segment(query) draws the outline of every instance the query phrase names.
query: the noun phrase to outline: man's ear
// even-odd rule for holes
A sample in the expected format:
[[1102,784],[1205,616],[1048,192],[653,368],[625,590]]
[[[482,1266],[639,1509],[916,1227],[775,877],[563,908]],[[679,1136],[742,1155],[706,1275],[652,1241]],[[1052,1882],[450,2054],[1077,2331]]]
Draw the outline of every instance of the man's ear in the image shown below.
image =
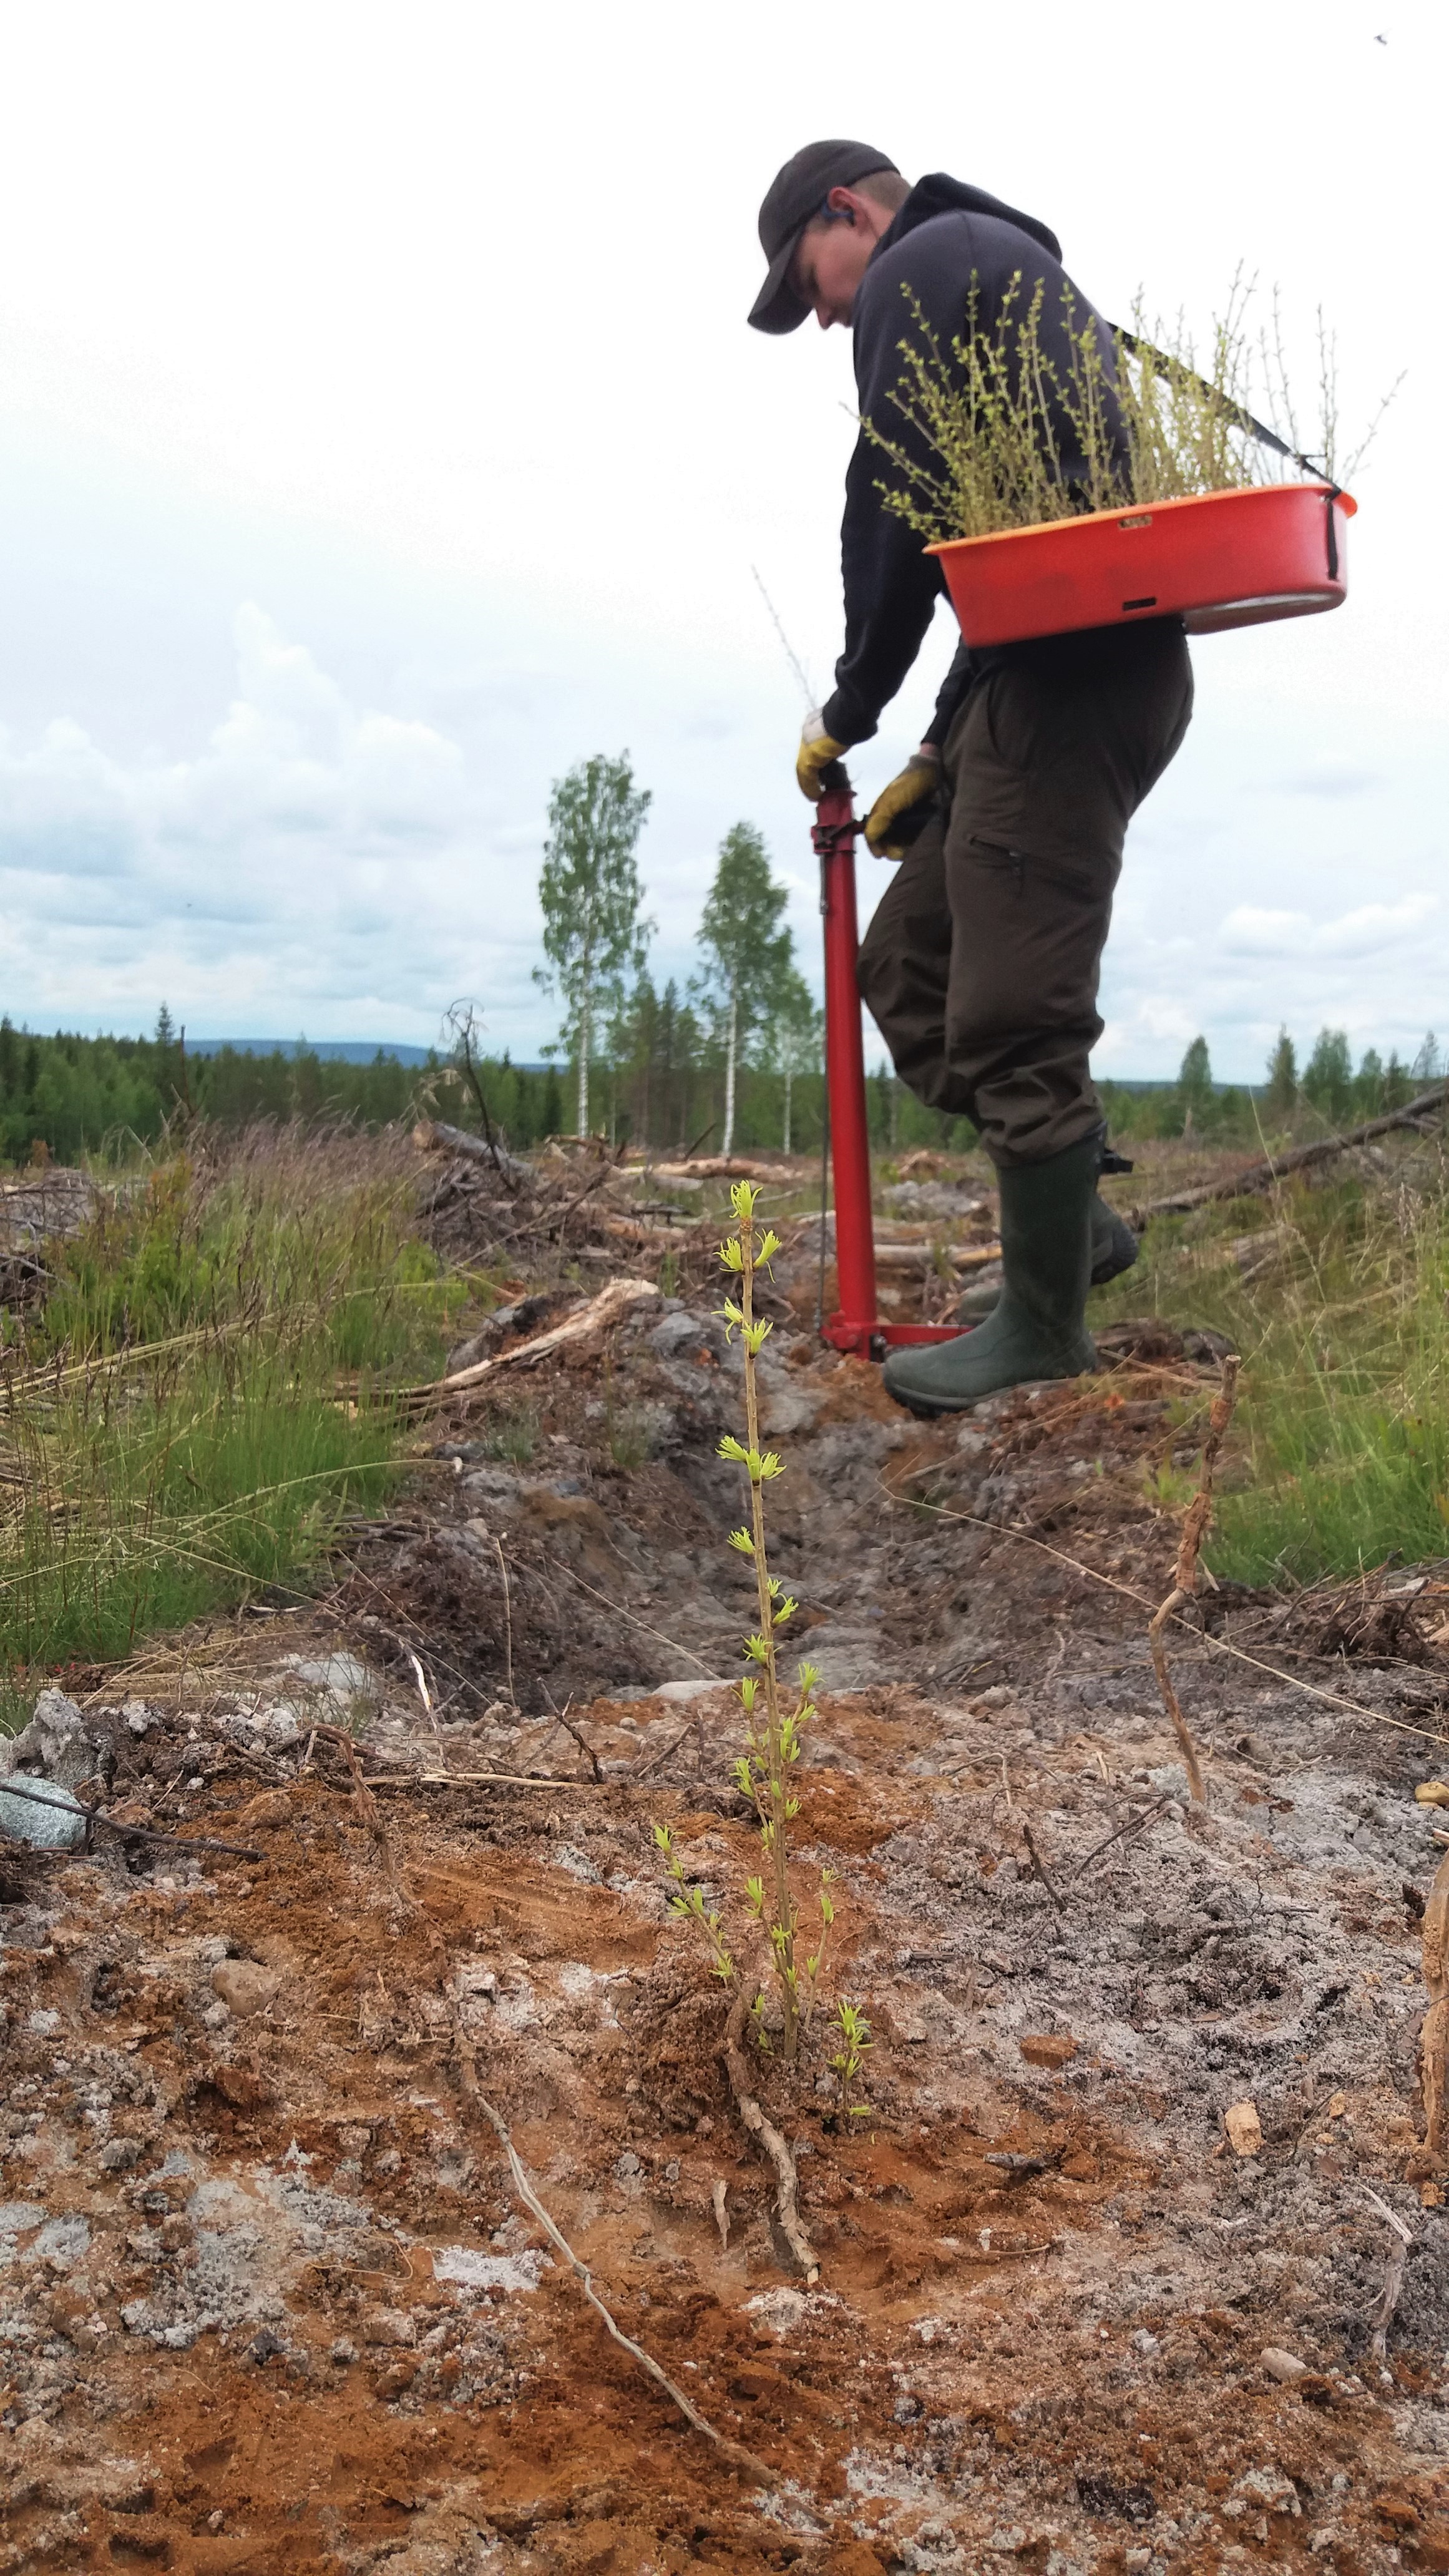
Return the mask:
[[855,212],[844,187],[837,187],[830,191],[826,201],[827,212],[832,221],[844,221],[853,227],[856,221]]

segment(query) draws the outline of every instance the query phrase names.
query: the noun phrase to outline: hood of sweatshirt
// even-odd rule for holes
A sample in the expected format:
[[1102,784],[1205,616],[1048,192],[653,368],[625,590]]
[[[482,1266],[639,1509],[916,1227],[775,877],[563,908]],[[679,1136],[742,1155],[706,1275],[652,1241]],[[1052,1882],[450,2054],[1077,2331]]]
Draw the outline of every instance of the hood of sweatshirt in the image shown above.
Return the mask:
[[875,257],[889,245],[895,245],[918,226],[948,212],[962,212],[994,217],[1008,222],[1037,241],[1059,263],[1062,256],[1059,240],[1050,227],[986,192],[943,173],[928,174],[917,183],[876,247]]

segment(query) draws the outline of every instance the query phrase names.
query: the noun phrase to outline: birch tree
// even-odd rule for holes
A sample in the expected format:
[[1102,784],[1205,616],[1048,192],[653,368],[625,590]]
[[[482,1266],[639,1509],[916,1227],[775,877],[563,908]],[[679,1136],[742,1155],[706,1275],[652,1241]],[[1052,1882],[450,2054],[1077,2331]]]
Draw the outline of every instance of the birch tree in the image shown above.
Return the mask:
[[725,1102],[721,1151],[728,1156],[733,1146],[738,1068],[760,1030],[769,1023],[793,965],[793,937],[780,923],[788,901],[788,889],[773,883],[765,841],[753,825],[740,821],[721,843],[715,880],[704,909],[698,940],[706,963],[691,985],[709,1012],[725,1057]]
[[636,788],[627,752],[614,761],[600,754],[576,765],[554,785],[549,802],[549,831],[539,883],[546,966],[534,969],[534,980],[545,990],[557,990],[563,1007],[562,1037],[578,1066],[577,1119],[579,1135],[588,1134],[590,1068],[599,1029],[619,1003],[625,973],[640,971],[653,925],[641,917],[642,890],[634,855],[652,796]]
[[767,1062],[783,1079],[782,1150],[788,1155],[792,1149],[792,1090],[795,1077],[821,1071],[824,1017],[803,979],[792,967],[784,978],[769,1025],[766,1046]]

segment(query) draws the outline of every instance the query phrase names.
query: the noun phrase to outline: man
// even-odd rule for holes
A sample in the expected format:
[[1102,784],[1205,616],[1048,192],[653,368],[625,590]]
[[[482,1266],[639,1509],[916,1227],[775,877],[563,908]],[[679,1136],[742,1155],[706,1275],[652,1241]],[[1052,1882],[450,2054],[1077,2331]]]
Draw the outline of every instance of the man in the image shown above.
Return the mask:
[[[903,1078],[927,1105],[972,1119],[999,1174],[1004,1289],[989,1319],[959,1340],[893,1353],[884,1380],[896,1399],[922,1414],[961,1409],[1002,1386],[1090,1370],[1097,1357],[1084,1321],[1088,1286],[1135,1259],[1134,1238],[1096,1195],[1106,1136],[1088,1057],[1104,1026],[1095,1010],[1099,970],[1128,820],[1181,743],[1191,712],[1193,681],[1180,620],[1157,619],[974,652],[958,649],[924,743],[874,804],[864,828],[875,853],[903,861],[862,942],[859,985]],[[911,435],[890,405],[915,300],[945,352],[964,330],[974,282],[979,327],[989,332],[1014,284],[1021,310],[1042,282],[1041,342],[1069,373],[1063,296],[1073,296],[1076,330],[1095,316],[1065,276],[1055,235],[1034,219],[940,173],[911,186],[883,153],[855,142],[810,144],[780,171],[761,207],[760,234],[769,269],[749,322],[768,333],[790,332],[809,316],[852,329],[860,415],[909,449]],[[796,775],[807,798],[819,802],[831,764],[872,735],[917,655],[943,585],[937,561],[880,499],[885,460],[863,433],[848,470],[842,544],[846,639],[832,696],[804,725]],[[1063,423],[1062,470],[1071,480],[1070,426]]]

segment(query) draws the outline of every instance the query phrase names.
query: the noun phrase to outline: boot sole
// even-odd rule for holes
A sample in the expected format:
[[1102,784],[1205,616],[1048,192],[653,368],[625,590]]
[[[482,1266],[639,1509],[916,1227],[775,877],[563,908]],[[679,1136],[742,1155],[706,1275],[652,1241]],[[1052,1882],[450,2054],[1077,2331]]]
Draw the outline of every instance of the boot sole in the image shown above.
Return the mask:
[[1052,1377],[1038,1377],[1019,1380],[954,1401],[947,1399],[935,1399],[886,1384],[886,1391],[897,1404],[918,1419],[931,1420],[971,1411],[1001,1395],[1017,1392],[1021,1389],[1068,1383],[1078,1376],[1091,1373],[1098,1364],[1095,1353],[1092,1361]]

